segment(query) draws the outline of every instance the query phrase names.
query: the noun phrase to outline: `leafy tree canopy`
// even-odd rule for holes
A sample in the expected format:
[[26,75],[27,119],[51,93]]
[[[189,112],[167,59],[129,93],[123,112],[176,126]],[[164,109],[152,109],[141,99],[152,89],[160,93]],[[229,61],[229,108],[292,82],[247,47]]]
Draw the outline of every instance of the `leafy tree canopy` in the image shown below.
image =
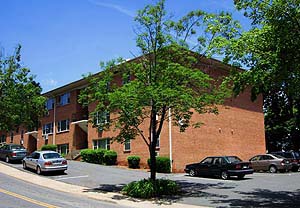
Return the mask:
[[34,77],[28,73],[31,71],[21,65],[21,53],[20,55],[21,46],[19,45],[16,49],[14,54],[8,57],[0,56],[0,130],[4,131],[8,131],[13,130],[21,125],[23,125],[31,129],[37,126],[38,117],[41,116],[44,111],[45,98],[40,95],[42,90],[39,84],[34,81]]
[[[289,148],[299,149],[300,145],[299,131],[300,127],[300,92],[300,46],[300,0],[236,0],[235,3],[237,9],[244,11],[245,16],[249,18],[252,22],[252,28],[248,31],[241,33],[230,39],[219,38],[214,45],[224,56],[227,63],[246,67],[250,70],[245,73],[240,74],[233,80],[235,94],[239,93],[249,86],[252,88],[252,100],[256,99],[257,95],[262,93],[265,99],[266,127],[268,141],[272,140],[281,140],[288,137],[293,143]],[[277,134],[276,138],[269,138]],[[279,123],[274,123],[276,119]]]
[[[193,113],[217,113],[216,104],[221,103],[228,94],[226,85],[218,84],[210,77],[199,69],[199,60],[204,57],[187,49],[205,52],[211,49],[211,40],[215,37],[222,36],[228,39],[238,31],[238,26],[227,13],[216,15],[208,14],[202,11],[193,11],[176,21],[168,16],[164,7],[164,1],[160,1],[155,5],[149,5],[139,11],[135,19],[138,24],[136,29],[137,35],[137,46],[140,50],[141,56],[129,61],[121,59],[101,64],[102,72],[97,76],[89,76],[90,84],[81,94],[80,102],[87,104],[95,102],[97,106],[95,112],[114,112],[110,122],[99,122],[100,129],[116,129],[118,133],[114,139],[122,143],[140,136],[148,146],[151,160],[151,179],[155,179],[156,162],[155,157],[156,144],[164,124],[168,118],[168,110],[170,110],[173,123],[183,131],[190,126],[199,127],[202,121],[191,122]],[[124,80],[122,86],[114,80],[118,75]],[[145,130],[142,124],[149,125]],[[222,26],[222,22],[229,23]]]

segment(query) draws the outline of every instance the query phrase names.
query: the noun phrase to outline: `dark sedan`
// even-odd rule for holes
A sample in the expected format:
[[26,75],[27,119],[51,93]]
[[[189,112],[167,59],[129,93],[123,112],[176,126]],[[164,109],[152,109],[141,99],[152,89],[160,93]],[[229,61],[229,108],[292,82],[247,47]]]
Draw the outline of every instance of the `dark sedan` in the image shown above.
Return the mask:
[[240,179],[245,178],[243,177],[247,174],[252,174],[253,170],[249,162],[244,162],[239,158],[235,156],[216,156],[212,157],[208,157],[203,160],[199,163],[190,164],[186,165],[185,172],[189,174],[191,176],[215,176],[220,177],[225,180],[231,177],[232,176],[236,176]]
[[4,144],[0,149],[0,158],[5,160],[6,162],[15,161],[20,161],[27,155],[27,151],[22,145],[16,144]]

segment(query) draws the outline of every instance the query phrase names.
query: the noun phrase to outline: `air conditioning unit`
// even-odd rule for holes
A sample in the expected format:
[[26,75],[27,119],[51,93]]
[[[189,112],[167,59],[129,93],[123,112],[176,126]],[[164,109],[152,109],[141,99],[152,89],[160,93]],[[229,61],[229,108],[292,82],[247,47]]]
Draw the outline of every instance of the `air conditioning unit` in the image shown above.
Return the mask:
[[44,140],[48,140],[48,134],[44,134],[46,135],[43,135]]

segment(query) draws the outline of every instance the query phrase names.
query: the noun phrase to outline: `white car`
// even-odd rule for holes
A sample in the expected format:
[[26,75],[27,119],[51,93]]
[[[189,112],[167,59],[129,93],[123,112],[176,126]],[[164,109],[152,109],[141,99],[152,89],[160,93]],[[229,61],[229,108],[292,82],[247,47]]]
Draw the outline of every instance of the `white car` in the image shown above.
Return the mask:
[[60,154],[54,151],[36,151],[31,154],[32,155],[27,156],[22,160],[23,168],[25,169],[29,168],[35,170],[36,170],[37,174],[42,174],[43,172],[58,171],[63,172],[68,169],[67,160],[63,158]]

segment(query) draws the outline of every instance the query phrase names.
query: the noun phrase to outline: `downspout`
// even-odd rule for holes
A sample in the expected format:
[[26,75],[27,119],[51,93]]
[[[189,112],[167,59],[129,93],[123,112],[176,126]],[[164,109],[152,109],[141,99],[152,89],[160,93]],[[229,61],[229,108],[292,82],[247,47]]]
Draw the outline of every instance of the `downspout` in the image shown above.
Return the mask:
[[56,142],[56,137],[55,139],[56,135],[56,97],[54,97],[54,102],[55,100],[54,105],[53,114],[54,112],[53,119],[53,143],[55,146]]
[[172,174],[173,170],[172,172],[173,168],[172,161],[173,161],[172,156],[172,122],[171,113],[171,109],[170,107],[168,112],[169,122],[169,147],[170,157],[169,155],[170,159],[170,171]]

